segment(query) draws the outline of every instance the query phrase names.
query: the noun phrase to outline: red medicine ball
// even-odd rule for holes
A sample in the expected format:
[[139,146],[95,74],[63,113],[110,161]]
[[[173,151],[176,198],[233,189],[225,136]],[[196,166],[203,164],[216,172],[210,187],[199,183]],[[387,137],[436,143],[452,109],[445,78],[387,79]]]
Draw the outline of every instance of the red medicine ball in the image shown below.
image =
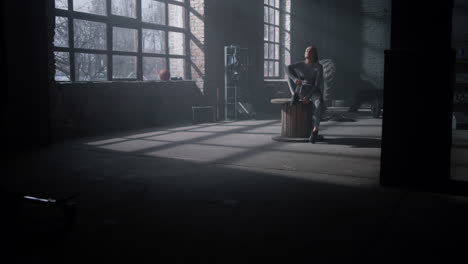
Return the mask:
[[159,72],[159,76],[160,80],[167,81],[170,79],[170,72],[166,69],[164,69]]

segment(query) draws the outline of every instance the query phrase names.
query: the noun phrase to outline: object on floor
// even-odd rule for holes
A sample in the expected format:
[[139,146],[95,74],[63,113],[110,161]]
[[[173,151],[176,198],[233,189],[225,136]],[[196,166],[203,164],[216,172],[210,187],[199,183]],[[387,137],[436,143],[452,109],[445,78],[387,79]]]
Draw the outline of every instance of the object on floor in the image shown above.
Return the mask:
[[272,137],[274,140],[283,141],[288,141],[309,142],[309,137],[311,134],[312,128],[313,104],[303,104],[300,100],[298,104],[292,105],[290,104],[291,100],[288,98],[282,98],[280,99],[272,99],[270,103],[277,104],[281,104],[281,136]]
[[215,122],[215,114],[212,106],[196,106],[192,107],[192,122],[195,123],[211,123]]

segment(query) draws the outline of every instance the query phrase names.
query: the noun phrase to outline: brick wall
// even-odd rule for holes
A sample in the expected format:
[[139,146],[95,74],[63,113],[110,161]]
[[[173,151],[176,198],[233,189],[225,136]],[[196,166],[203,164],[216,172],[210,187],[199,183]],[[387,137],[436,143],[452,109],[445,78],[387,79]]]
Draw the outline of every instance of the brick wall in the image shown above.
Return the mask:
[[149,82],[112,82],[90,83],[66,83],[56,84],[54,88],[54,107],[52,111],[52,119],[55,139],[83,136],[133,129],[138,129],[158,126],[181,122],[190,122],[192,117],[191,107],[204,104],[202,95],[193,81],[171,81],[167,82],[151,81]]
[[361,15],[362,27],[361,38],[363,43],[362,52],[362,59],[360,79],[379,89],[383,89],[384,66],[384,50],[389,48],[390,42],[390,1],[386,0],[361,0]]
[[191,66],[190,67],[192,76],[192,80],[194,80],[202,92],[204,91],[205,75],[205,51],[206,53],[205,44],[205,0],[190,0],[189,18],[190,30],[191,31],[190,38]]
[[263,1],[257,0],[225,0],[221,1],[217,0],[205,0],[205,46],[206,50],[205,65],[206,72],[205,85],[207,95],[211,98],[215,105],[217,110],[217,116],[220,118],[224,116],[224,105],[222,104],[224,96],[224,46],[235,44],[248,49],[250,60],[250,65],[248,68],[248,88],[251,95],[251,100],[257,110],[269,100],[263,85]]
[[292,1],[292,46],[291,56],[293,62],[303,60],[304,49],[307,45],[314,44],[318,46],[319,55],[320,59],[332,59],[336,66],[336,77],[333,83],[332,99],[351,99],[357,90],[383,88],[384,50],[390,47],[390,0],[366,0],[356,1],[322,0],[309,1],[305,0]]

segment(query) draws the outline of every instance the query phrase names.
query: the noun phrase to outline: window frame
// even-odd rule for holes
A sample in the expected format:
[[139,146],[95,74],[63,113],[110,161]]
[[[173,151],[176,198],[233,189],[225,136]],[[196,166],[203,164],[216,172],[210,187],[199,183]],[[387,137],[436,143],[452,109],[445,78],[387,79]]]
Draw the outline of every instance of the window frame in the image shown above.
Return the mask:
[[[264,0],[263,5],[263,26],[268,28],[267,32],[268,36],[266,41],[265,38],[265,29],[264,31],[263,48],[264,46],[263,59],[263,78],[266,80],[276,80],[284,78],[284,72],[281,67],[285,62],[285,41],[284,34],[287,30],[285,24],[285,15],[290,15],[290,13],[286,11],[286,4],[285,0],[279,0],[279,7],[275,7],[274,5],[270,5],[270,0]],[[279,16],[278,20],[279,24],[275,24],[269,23],[269,21],[265,21],[265,9],[270,10],[270,8],[274,10],[278,11]],[[269,62],[278,63],[278,75],[275,75],[275,64],[273,64],[273,75],[265,74],[265,62]],[[270,58],[270,44],[277,45],[279,46],[278,53],[278,59],[274,58]],[[274,37],[273,41],[269,39],[269,27],[279,28],[279,40],[275,41],[276,35],[275,31],[273,33]],[[273,17],[273,21],[276,22],[276,11]],[[268,49],[265,52],[265,43]],[[269,67],[267,67],[267,71],[269,71]],[[269,15],[267,15],[268,20],[269,20]],[[267,55],[265,58],[265,53]]]
[[[105,0],[106,4],[106,15],[100,15],[82,12],[73,10],[73,0],[67,0],[68,4],[68,9],[55,8],[55,0],[50,0],[54,2],[54,31],[55,29],[55,17],[64,17],[68,19],[68,47],[58,47],[53,44],[53,52],[67,52],[69,55],[70,81],[55,81],[58,82],[88,82],[76,80],[76,54],[81,53],[101,55],[106,55],[107,59],[107,76],[106,80],[91,80],[90,82],[117,81],[148,81],[143,79],[143,58],[148,57],[165,58],[166,69],[170,69],[170,59],[184,59],[183,71],[185,80],[191,80],[190,65],[190,54],[189,39],[190,35],[189,12],[190,4],[188,0],[183,0],[183,2],[172,0],[156,0],[164,3],[165,13],[165,25],[144,22],[142,19],[142,0],[135,0],[136,4],[136,18],[123,16],[112,14],[112,0]],[[106,50],[91,49],[75,48],[74,37],[74,19],[79,19],[94,22],[104,23],[106,26]],[[114,27],[133,29],[137,29],[137,51],[121,51],[113,50],[113,31]],[[155,53],[143,52],[143,44],[142,33],[143,29],[159,30],[165,32],[165,53]],[[114,78],[113,56],[115,55],[136,57],[136,78]],[[183,34],[184,42],[184,55],[178,55],[170,54],[169,45],[169,32],[178,32]],[[183,27],[169,26],[169,4],[177,5],[183,7]]]

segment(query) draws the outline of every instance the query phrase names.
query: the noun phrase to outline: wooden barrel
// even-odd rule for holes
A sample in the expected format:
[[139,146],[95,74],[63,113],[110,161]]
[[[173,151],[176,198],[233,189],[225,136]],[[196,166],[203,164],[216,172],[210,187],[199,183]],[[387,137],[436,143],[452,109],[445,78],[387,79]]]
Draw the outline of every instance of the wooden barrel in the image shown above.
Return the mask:
[[271,103],[277,104],[281,104],[281,123],[282,127],[281,134],[282,137],[295,138],[307,138],[310,136],[312,129],[312,123],[313,107],[311,103],[307,104],[302,104],[300,101],[298,104],[291,106],[290,103],[290,99],[272,99]]

